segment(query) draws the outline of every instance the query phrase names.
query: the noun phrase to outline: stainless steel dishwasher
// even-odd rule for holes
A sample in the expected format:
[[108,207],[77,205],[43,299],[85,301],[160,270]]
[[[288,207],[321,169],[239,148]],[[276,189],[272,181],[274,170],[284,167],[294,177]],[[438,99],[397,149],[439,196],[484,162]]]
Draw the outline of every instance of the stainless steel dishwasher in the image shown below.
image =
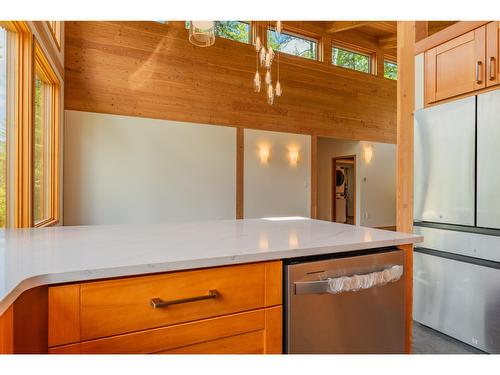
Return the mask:
[[[360,255],[356,254],[338,258],[308,258],[285,261],[285,352],[290,353],[336,353],[340,354],[373,353],[404,353],[405,337],[404,271],[403,267],[404,257],[403,251],[395,249],[379,249]],[[396,269],[400,272],[389,281],[380,278],[383,272],[387,273]],[[361,280],[361,284],[351,283],[353,276]],[[332,285],[339,288],[332,291]],[[365,283],[369,279],[373,283]]]

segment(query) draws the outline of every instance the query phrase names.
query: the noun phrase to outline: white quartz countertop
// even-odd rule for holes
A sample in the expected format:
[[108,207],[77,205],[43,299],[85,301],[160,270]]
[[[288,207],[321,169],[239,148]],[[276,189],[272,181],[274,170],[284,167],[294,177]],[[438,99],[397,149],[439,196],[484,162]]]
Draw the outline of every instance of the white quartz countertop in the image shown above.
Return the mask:
[[180,270],[326,254],[421,242],[421,236],[316,220],[295,218],[284,220],[253,219],[188,222],[175,222],[159,224],[74,226],[33,229],[9,229],[0,231],[0,315],[23,291],[41,285]]

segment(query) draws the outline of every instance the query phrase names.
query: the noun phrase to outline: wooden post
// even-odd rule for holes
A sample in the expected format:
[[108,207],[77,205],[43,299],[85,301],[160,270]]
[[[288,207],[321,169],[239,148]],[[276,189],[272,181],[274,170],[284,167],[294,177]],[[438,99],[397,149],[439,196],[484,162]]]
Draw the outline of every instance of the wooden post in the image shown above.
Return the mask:
[[310,214],[312,219],[317,219],[318,215],[317,210],[318,212],[318,198],[317,189],[318,191],[317,182],[317,169],[318,165],[317,160],[317,143],[318,139],[317,135],[313,132],[311,136],[311,184],[310,182],[311,201]]
[[[413,229],[413,119],[415,88],[414,47],[415,41],[415,21],[398,21],[397,28],[397,60],[398,70],[397,93],[397,231],[411,233]],[[411,353],[413,290],[413,250],[412,245],[400,246],[405,253],[405,273],[406,277],[405,300],[406,332],[406,352]]]
[[236,219],[244,219],[244,128],[237,128],[236,162],[237,166],[236,175]]

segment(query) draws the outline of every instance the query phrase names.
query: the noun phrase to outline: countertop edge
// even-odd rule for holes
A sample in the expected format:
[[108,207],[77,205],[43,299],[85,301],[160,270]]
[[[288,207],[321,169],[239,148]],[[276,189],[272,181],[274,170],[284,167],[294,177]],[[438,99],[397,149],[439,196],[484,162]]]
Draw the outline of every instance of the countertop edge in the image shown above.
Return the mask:
[[290,249],[283,250],[270,253],[254,253],[245,255],[217,257],[211,258],[187,260],[152,264],[146,264],[89,270],[83,270],[54,274],[48,274],[33,276],[23,280],[0,301],[0,316],[4,313],[17,299],[23,292],[40,286],[76,282],[80,282],[120,277],[138,276],[166,272],[182,271],[186,270],[224,266],[248,263],[282,260],[292,258],[371,249],[383,247],[413,244],[423,242],[423,236],[408,234],[409,238],[367,242],[293,250],[293,257]]

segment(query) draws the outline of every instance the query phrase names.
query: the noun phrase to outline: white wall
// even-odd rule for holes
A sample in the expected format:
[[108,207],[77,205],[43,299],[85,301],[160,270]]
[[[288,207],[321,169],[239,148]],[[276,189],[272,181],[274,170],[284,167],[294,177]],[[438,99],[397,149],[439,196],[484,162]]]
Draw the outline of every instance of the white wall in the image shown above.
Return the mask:
[[64,139],[64,225],[146,222],[159,222],[176,220],[235,219],[236,206],[236,128],[206,125],[74,111],[66,111]]
[[[318,218],[324,220],[331,220],[332,159],[335,157],[356,155],[356,224],[370,227],[394,226],[396,222],[396,145],[372,142],[364,142],[323,138],[318,138]],[[368,163],[365,159],[365,148],[372,148],[372,160]]]
[[[264,131],[245,129],[244,134],[244,218],[252,218],[278,216],[301,216],[310,217],[310,208],[311,140],[310,136],[304,135]],[[260,146],[267,146],[271,152],[267,164],[262,164],[259,155]],[[296,166],[290,165],[289,154],[289,148],[297,149],[299,153],[299,159]]]

